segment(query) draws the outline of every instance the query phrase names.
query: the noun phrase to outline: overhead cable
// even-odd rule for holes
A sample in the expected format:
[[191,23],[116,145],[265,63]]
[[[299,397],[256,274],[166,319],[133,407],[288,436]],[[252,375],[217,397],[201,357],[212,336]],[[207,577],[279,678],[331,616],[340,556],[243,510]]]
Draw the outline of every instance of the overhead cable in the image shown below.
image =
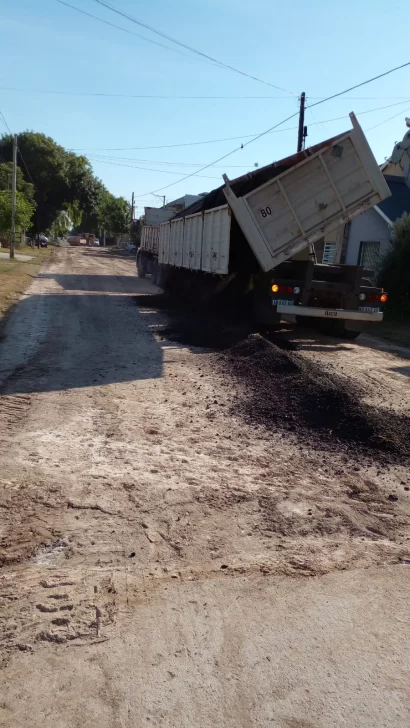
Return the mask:
[[215,58],[189,45],[175,39],[168,35],[137,19],[101,0],[93,0],[104,7],[138,25],[169,41],[217,64],[222,67],[253,80],[289,94],[296,96],[294,92],[288,90],[245,72]]
[[[209,168],[259,139],[293,118],[299,115],[299,111],[297,111],[272,127],[254,137],[248,141],[212,162],[199,169],[198,172],[199,173]],[[350,87],[344,91],[339,92],[306,107],[307,108],[312,108],[322,104],[346,93],[375,81],[405,67],[410,66],[410,61],[409,61],[363,82]],[[175,182],[147,193],[152,194],[178,184]],[[192,172],[179,182],[183,181],[197,174],[196,172]],[[102,0],[95,0],[100,2]],[[139,195],[135,197],[141,197]]]
[[[249,138],[253,137],[256,133],[217,139],[166,145],[160,145],[140,147],[100,148],[72,148],[71,151],[84,151],[88,153],[95,151],[122,151],[135,150],[139,151],[157,149],[165,149],[210,144]],[[357,113],[357,116],[394,107],[400,105],[404,105],[408,103],[410,99],[405,99],[407,100],[375,108]],[[346,115],[335,117],[331,119],[321,120],[313,122],[309,126],[337,121],[345,119]],[[296,126],[278,130],[271,133],[279,133],[299,128]],[[311,109],[311,106],[305,108]]]
[[184,53],[177,49],[146,37],[117,25],[81,9],[68,3],[63,0],[57,0],[59,3],[64,5],[98,21],[107,25],[115,28],[125,33],[132,35],[148,42],[149,43],[156,45],[176,53],[185,57],[192,57],[185,53]]

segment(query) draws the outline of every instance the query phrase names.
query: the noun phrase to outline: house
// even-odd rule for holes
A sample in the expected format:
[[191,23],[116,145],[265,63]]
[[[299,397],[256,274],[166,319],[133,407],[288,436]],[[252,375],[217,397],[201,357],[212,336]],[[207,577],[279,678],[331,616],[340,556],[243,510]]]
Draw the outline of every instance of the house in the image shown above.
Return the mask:
[[[323,251],[321,257],[323,263],[339,262],[350,265],[362,265],[367,269],[376,271],[382,258],[388,251],[391,245],[394,228],[394,224],[405,212],[410,213],[410,129],[404,136],[402,141],[396,144],[390,158],[381,166],[381,170],[391,191],[391,196],[349,222],[346,226],[325,232]],[[406,124],[410,127],[410,119],[406,119]]]
[[404,176],[384,175],[391,192],[391,196],[351,221],[349,227],[343,263],[350,265],[361,265],[370,270],[377,270],[380,260],[388,251],[391,245],[394,223],[406,212],[410,212],[410,189]]
[[177,213],[188,207],[207,193],[203,193],[199,195],[185,194],[184,196],[172,201],[168,203],[165,203],[165,196],[163,197],[164,203],[161,208],[144,206],[143,224],[151,226],[157,226],[167,221]]

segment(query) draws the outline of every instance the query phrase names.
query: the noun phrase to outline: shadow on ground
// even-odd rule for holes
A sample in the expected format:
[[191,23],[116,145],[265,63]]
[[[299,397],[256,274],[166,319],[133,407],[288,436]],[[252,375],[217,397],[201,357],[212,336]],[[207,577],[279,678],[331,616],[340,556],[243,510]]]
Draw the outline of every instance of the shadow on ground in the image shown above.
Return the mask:
[[48,279],[53,280],[66,291],[104,292],[108,293],[137,294],[142,288],[150,292],[150,283],[141,281],[135,275],[96,275],[74,274],[43,274],[38,275],[38,279]]
[[[138,311],[129,295],[109,295],[96,293],[34,295],[25,298],[16,304],[1,332],[0,345],[0,395],[65,390],[162,377],[162,349],[150,330],[149,321],[151,317]],[[83,279],[91,278],[87,276],[76,276]]]

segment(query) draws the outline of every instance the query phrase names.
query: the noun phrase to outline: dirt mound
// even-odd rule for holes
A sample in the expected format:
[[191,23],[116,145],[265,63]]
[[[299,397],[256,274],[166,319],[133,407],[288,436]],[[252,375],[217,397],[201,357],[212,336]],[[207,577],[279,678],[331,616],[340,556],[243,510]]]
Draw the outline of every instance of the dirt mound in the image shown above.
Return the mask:
[[343,378],[332,373],[294,352],[284,351],[260,335],[252,335],[221,354],[218,361],[225,374],[243,382],[243,395],[234,402],[231,409],[233,414],[242,416],[249,423],[291,433],[312,448],[343,452],[353,459],[366,457],[385,463],[410,461],[410,418],[393,412],[382,411],[363,402],[364,392],[347,378]]

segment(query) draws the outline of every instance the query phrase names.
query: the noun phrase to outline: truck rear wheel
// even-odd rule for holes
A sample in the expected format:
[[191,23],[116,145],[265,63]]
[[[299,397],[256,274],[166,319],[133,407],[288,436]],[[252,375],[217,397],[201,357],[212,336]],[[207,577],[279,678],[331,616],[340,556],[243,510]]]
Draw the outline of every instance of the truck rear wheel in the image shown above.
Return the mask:
[[151,264],[151,280],[154,285],[158,285],[158,263],[157,259],[154,259]]
[[145,256],[144,256],[143,252],[139,251],[137,254],[136,264],[137,268],[137,274],[139,278],[145,278],[146,276]]
[[167,275],[166,274],[166,269],[164,265],[158,262],[157,261],[156,276],[156,285],[161,288],[165,288],[164,287],[166,280]]
[[351,340],[356,339],[360,335],[361,331],[359,330],[346,328],[346,325],[344,321],[325,321],[320,328],[321,331],[327,335]]
[[266,328],[272,331],[276,329],[280,328],[281,315],[277,313],[273,306],[256,299],[253,303],[253,319],[256,325]]
[[357,338],[361,333],[361,331],[357,331],[345,329],[341,333],[337,335],[343,338],[352,340]]

